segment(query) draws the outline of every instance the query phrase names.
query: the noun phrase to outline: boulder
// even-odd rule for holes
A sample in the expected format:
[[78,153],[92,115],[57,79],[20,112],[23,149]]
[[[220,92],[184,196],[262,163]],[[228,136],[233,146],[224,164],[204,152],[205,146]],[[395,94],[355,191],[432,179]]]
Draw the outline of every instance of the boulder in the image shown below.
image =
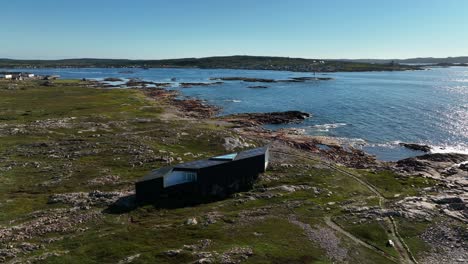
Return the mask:
[[464,164],[460,164],[459,167],[460,170],[467,171],[468,173],[468,163],[462,163]]
[[387,247],[395,247],[395,245],[393,241],[392,240],[388,240],[387,243]]
[[463,200],[461,198],[457,197],[436,197],[438,198],[433,198],[433,201],[438,204],[454,204],[463,203]]
[[188,218],[185,222],[186,225],[197,225],[198,223],[197,219],[194,217],[190,218]]

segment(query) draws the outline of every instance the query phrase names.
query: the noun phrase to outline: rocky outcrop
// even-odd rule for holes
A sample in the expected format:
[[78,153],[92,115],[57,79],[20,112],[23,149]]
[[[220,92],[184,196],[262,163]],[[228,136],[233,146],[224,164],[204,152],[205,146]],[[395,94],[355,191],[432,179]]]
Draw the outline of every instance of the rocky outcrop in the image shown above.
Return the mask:
[[270,83],[277,82],[273,79],[258,78],[240,77],[216,77],[214,78],[210,78],[210,80],[214,80],[229,81],[236,81],[253,82],[261,82]]
[[435,194],[422,194],[418,196],[409,196],[388,205],[391,207],[385,209],[378,207],[345,207],[343,210],[348,213],[359,216],[360,218],[373,219],[378,219],[383,217],[394,216],[403,217],[409,219],[432,221],[433,218],[438,217],[444,214],[450,217],[466,223],[468,222],[468,211],[467,207],[468,199],[468,195],[460,191],[446,190],[442,191],[438,190],[439,193]]
[[420,237],[424,241],[430,245],[432,249],[421,259],[420,263],[434,264],[445,263],[467,263],[468,259],[468,231],[464,228],[456,226],[452,221],[440,221],[428,228]]
[[283,80],[280,82],[297,82],[314,81],[318,81],[333,80],[333,78],[329,77],[295,77],[288,80]]
[[49,197],[49,203],[59,203],[66,204],[70,205],[74,207],[79,207],[83,209],[88,209],[92,206],[108,206],[115,203],[118,199],[131,194],[127,192],[103,192],[97,190],[87,193],[82,192],[74,193],[55,194]]
[[264,89],[269,87],[267,86],[248,86],[248,88],[257,89]]
[[438,153],[434,154],[429,154],[405,159],[398,161],[393,168],[397,172],[407,175],[417,175],[429,177],[439,180],[445,181],[451,184],[457,184],[461,186],[468,186],[468,179],[466,179],[466,174],[465,165],[468,160],[468,155],[452,153]]
[[418,151],[429,152],[431,149],[431,147],[427,145],[420,144],[414,143],[407,143],[401,142],[403,143],[399,143],[399,145],[409,149]]
[[235,123],[240,124],[247,126],[255,126],[267,124],[281,124],[294,123],[302,121],[312,116],[308,113],[297,111],[287,111],[285,112],[279,112],[257,113],[246,113],[230,115],[223,117],[224,120]]
[[161,83],[148,81],[144,81],[140,79],[131,79],[125,83],[125,86],[128,87],[135,87],[139,88],[143,87],[144,88],[148,86],[159,87],[166,87],[171,85],[171,83]]
[[177,249],[173,249],[163,252],[167,257],[172,258],[180,256],[190,256],[198,258],[194,263],[213,263],[232,264],[245,262],[246,260],[254,254],[252,248],[248,247],[234,247],[227,250],[221,253],[216,251],[206,251],[213,242],[209,239],[203,239],[194,244],[185,245],[181,248]]
[[100,213],[92,210],[84,212],[78,208],[68,208],[70,209],[62,208],[35,212],[28,216],[31,220],[26,222],[8,227],[0,227],[0,245],[4,243],[10,242],[27,240],[51,233],[66,233],[76,229],[79,225],[96,218],[100,217]]
[[245,139],[239,136],[240,137],[228,137],[224,138],[225,143],[224,141],[223,147],[228,151],[232,151],[236,149],[240,149],[244,148],[253,147],[254,145],[249,143],[245,141]]
[[180,87],[185,88],[189,88],[193,86],[205,86],[220,85],[224,83],[220,81],[216,82],[212,82],[208,83],[196,82],[193,83],[185,82],[180,83]]
[[111,77],[107,78],[106,78],[102,81],[111,82],[123,82],[123,80],[119,78]]
[[[437,208],[443,213],[453,218],[463,221],[468,222],[468,196],[466,191],[468,188],[468,175],[464,165],[468,163],[468,155],[449,153],[444,154],[428,154],[398,161],[392,168],[396,172],[404,176],[415,176],[431,178],[440,182],[438,185],[448,189],[435,196],[422,197],[424,204],[431,204]],[[406,203],[407,208],[410,203]]]
[[421,160],[425,160],[433,162],[441,162],[456,163],[460,163],[466,161],[468,161],[468,155],[464,154],[450,153],[436,153],[434,154],[429,154],[416,157],[417,159]]
[[151,84],[156,84],[153,82],[144,81],[137,79],[129,79],[131,80],[127,81],[125,85],[128,87],[144,87]]
[[191,99],[177,100],[178,99],[174,100],[174,102],[179,109],[187,115],[192,117],[201,118],[208,118],[213,116],[218,113],[220,109],[217,107],[210,105],[206,104],[202,101],[197,99]]

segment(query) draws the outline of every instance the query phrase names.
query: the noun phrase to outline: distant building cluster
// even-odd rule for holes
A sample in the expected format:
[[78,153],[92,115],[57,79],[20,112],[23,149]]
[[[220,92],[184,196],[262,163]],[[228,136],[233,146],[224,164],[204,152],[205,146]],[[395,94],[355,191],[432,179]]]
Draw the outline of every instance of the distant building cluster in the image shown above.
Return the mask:
[[22,72],[0,72],[0,79],[13,80],[19,81],[26,80],[36,79],[37,80],[52,80],[60,78],[60,76],[56,75],[52,75],[44,76],[36,75],[32,73]]
[[17,80],[31,79],[36,77],[35,74],[30,73],[18,72],[0,72],[0,79],[4,79]]

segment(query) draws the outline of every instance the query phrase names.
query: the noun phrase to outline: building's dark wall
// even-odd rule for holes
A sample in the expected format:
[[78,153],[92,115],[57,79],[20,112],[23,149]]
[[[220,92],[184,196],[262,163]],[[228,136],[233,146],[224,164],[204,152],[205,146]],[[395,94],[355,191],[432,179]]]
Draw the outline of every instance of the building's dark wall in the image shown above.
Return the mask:
[[162,178],[157,178],[150,180],[137,182],[135,185],[136,197],[137,202],[141,203],[150,202],[158,198],[159,196],[163,191],[163,178],[161,177]]
[[251,188],[258,176],[258,174],[264,171],[264,155],[260,156],[256,156],[248,159],[237,160],[227,163],[201,169],[198,178],[198,183],[202,188],[199,190],[202,195],[225,196],[235,192],[247,190]]

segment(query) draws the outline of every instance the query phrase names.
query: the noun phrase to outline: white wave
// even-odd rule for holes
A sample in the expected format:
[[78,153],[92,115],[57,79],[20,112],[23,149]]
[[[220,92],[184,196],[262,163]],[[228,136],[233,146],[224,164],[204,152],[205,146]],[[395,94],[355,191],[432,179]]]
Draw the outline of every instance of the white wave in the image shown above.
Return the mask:
[[[450,153],[467,154],[468,156],[468,146],[440,146],[427,144],[431,149],[429,153]],[[392,142],[381,143],[369,144],[367,145],[371,147],[375,147],[392,148],[392,149],[399,148],[405,148],[399,144],[404,142],[400,141],[390,141]],[[427,145],[424,143],[419,143],[425,145]]]
[[360,147],[364,146],[368,144],[364,139],[358,138],[353,138],[335,137],[331,137],[341,143],[343,145],[347,145],[353,147]]
[[373,147],[391,148],[393,148],[392,149],[401,147],[400,143],[402,143],[402,141],[390,141],[392,142],[379,143],[375,143],[369,144],[366,146]]
[[430,153],[455,153],[464,154],[468,155],[468,146],[462,147],[464,146],[431,146],[431,150]]
[[225,99],[227,100],[222,100],[226,102],[231,102],[238,103],[243,102],[241,100],[229,99]]
[[325,124],[315,125],[307,127],[309,129],[318,131],[323,132],[327,132],[331,129],[334,129],[340,127],[348,125],[345,123],[332,123],[330,124]]

